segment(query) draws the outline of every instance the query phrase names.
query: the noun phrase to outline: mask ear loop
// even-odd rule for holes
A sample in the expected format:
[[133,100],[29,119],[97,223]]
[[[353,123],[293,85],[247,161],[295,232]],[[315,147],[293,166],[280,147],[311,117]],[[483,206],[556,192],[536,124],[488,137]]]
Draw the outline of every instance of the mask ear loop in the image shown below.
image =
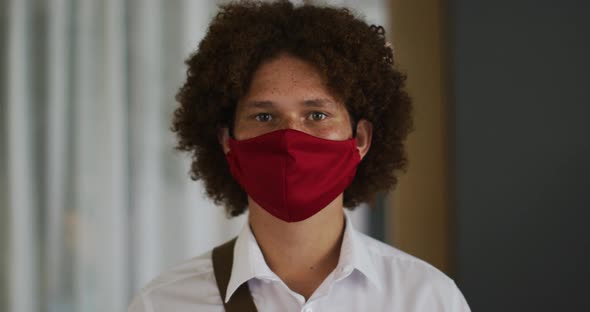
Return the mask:
[[230,138],[234,139],[235,141],[234,132],[233,122],[229,122],[228,125],[229,134]]
[[231,113],[230,112],[231,119],[228,120],[226,124],[227,125],[230,138],[234,139],[235,141],[234,130],[235,115],[235,111],[236,107],[232,108]]
[[352,138],[355,138],[356,136],[357,127],[357,123],[356,118],[351,118],[352,135]]

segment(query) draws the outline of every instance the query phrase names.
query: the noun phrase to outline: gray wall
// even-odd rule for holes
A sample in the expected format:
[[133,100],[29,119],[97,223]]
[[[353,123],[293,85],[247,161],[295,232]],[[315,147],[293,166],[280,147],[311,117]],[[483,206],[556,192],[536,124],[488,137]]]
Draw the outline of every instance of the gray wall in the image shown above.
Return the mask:
[[451,45],[451,76],[454,108],[455,142],[454,154],[456,186],[457,229],[456,280],[474,311],[590,311],[590,24],[590,1],[557,0],[553,1],[456,0],[449,2]]

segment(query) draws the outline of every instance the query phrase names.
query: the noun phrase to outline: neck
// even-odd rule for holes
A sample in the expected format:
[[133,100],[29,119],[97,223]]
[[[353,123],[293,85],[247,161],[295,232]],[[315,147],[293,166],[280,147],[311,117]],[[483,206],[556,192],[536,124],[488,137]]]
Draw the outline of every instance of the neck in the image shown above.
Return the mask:
[[268,265],[290,289],[304,296],[307,300],[328,275],[334,270],[338,263],[344,227],[344,215],[342,203],[342,194],[329,205],[313,216],[303,221],[291,223],[285,222],[271,215],[249,198],[249,222],[253,233]]

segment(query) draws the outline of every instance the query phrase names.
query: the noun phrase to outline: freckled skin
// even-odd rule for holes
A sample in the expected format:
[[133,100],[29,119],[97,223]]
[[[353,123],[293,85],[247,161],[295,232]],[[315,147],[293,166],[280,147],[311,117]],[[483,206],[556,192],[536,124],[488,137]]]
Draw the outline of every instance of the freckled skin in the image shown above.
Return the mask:
[[[333,140],[345,140],[352,137],[352,130],[350,124],[350,117],[344,104],[338,101],[326,88],[319,73],[313,66],[298,58],[286,54],[282,54],[275,58],[262,64],[254,74],[249,91],[239,102],[236,109],[234,135],[239,140],[255,137],[270,132],[287,128],[298,130],[317,137]],[[335,104],[324,108],[304,106],[304,100],[326,99]],[[272,107],[262,109],[245,107],[249,101],[268,101],[273,103]],[[272,117],[271,121],[264,121],[256,120],[254,116],[262,113]],[[313,120],[312,112],[326,113],[327,117],[321,120]]]

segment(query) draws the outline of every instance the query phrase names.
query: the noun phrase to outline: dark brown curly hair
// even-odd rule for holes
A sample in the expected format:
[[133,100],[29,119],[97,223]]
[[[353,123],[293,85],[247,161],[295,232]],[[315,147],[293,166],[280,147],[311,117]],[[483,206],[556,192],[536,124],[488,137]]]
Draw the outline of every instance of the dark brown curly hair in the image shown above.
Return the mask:
[[376,193],[393,187],[397,184],[396,172],[405,169],[407,161],[404,148],[404,140],[412,128],[411,100],[404,89],[405,75],[395,69],[392,49],[387,46],[382,26],[368,25],[345,8],[322,7],[310,5],[296,6],[287,1],[268,2],[246,1],[223,5],[212,21],[205,37],[200,43],[197,51],[186,60],[188,67],[186,81],[175,96],[180,105],[174,113],[172,130],[177,133],[179,150],[190,152],[192,156],[191,175],[192,180],[203,179],[208,196],[217,204],[223,204],[231,216],[238,216],[247,209],[247,194],[233,178],[218,139],[218,130],[223,127],[232,129],[236,104],[248,91],[253,74],[260,64],[282,53],[287,53],[313,64],[324,78],[326,85],[336,98],[345,103],[352,120],[366,119],[373,124],[372,146],[357,169],[356,177],[344,193],[344,206],[350,208],[371,200]]

